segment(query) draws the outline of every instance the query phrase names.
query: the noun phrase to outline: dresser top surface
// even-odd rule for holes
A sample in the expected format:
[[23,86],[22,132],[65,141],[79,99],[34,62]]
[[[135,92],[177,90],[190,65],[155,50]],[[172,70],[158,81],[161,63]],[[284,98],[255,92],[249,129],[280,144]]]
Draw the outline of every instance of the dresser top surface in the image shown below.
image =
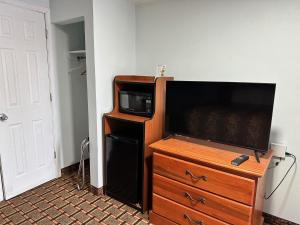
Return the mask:
[[[195,139],[183,137],[173,137],[166,140],[161,140],[150,145],[150,147],[156,152],[162,153],[179,158],[191,161],[197,163],[197,162],[223,168],[227,170],[233,171],[239,173],[245,174],[251,176],[260,177],[264,176],[266,172],[272,157],[272,150],[268,151],[264,156],[260,156],[260,163],[257,162],[254,153],[254,151],[242,148],[226,145],[211,142],[203,141]],[[241,154],[245,154],[249,156],[249,160],[243,163],[239,166],[235,166],[231,165],[231,161],[241,155]]]

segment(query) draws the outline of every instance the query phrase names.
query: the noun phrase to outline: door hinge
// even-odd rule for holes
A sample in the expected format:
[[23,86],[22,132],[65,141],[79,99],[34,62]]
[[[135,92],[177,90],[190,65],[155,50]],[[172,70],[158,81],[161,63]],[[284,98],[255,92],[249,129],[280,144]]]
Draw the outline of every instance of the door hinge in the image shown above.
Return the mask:
[[54,159],[56,159],[56,151],[54,151]]
[[50,102],[52,102],[53,98],[52,97],[52,93],[50,93]]
[[47,40],[48,38],[48,29],[45,29],[45,36]]

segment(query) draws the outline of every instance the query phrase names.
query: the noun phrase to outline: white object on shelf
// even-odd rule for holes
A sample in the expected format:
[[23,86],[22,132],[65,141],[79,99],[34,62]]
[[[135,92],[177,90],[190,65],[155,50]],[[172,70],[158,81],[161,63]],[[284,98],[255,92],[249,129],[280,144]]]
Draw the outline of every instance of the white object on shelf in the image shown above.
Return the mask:
[[73,51],[69,51],[70,54],[85,54],[86,52],[86,50],[77,50]]
[[285,154],[287,150],[287,145],[279,143],[271,143],[271,148],[273,151],[273,156],[280,158],[285,159]]
[[156,72],[156,76],[161,76],[161,77],[165,75],[166,67],[166,65],[157,65]]

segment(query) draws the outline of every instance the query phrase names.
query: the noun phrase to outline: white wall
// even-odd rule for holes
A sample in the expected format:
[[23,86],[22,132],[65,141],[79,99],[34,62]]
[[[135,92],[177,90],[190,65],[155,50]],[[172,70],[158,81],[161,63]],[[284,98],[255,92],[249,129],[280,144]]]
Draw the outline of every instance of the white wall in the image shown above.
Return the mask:
[[[134,4],[129,0],[67,0],[50,0],[51,19],[52,23],[61,24],[77,21],[79,17],[84,16],[85,24],[87,59],[87,71],[89,114],[90,155],[91,184],[96,187],[103,187],[103,169],[102,122],[103,113],[108,112],[112,110],[112,85],[113,77],[118,74],[135,74],[135,12]],[[61,128],[59,127],[55,130],[58,135],[57,142],[57,148],[61,148]],[[56,122],[62,119],[56,118]],[[59,104],[56,108],[59,109]]]
[[54,31],[56,42],[56,46],[57,74],[58,84],[59,104],[61,128],[61,159],[60,157],[61,168],[64,168],[80,161],[80,145],[82,140],[89,135],[88,126],[88,113],[87,90],[87,83],[86,76],[81,76],[81,74],[85,69],[85,60],[77,61],[77,54],[69,54],[69,50],[81,50],[85,49],[84,28],[84,22],[79,22],[67,25],[56,25]]
[[[137,55],[137,73],[142,74],[148,74],[155,73],[157,64],[167,64],[167,74],[174,75],[176,80],[238,81],[253,82],[276,82],[277,86],[271,140],[275,142],[282,142],[288,144],[288,151],[296,155],[300,159],[299,147],[300,127],[300,105],[298,99],[300,95],[300,1],[294,0],[287,1],[283,0],[255,0],[251,1],[241,0],[164,0],[138,5],[136,9]],[[295,167],[271,199],[265,202],[265,212],[287,219],[300,224],[299,204],[300,200],[300,177]],[[288,159],[277,168],[268,174],[268,180],[267,189],[268,193],[278,183],[292,161]]]
[[[86,51],[87,77],[88,101],[89,127],[90,146],[90,150],[91,154],[98,152],[97,143],[98,138],[97,133],[96,99],[95,84],[94,61],[94,43],[93,20],[93,4],[92,0],[50,0],[50,7],[52,27],[52,38],[55,42],[54,29],[56,25],[54,24],[65,24],[78,21],[84,19],[85,23],[85,33]],[[59,115],[60,110],[59,101],[58,90],[55,90],[54,100],[55,108],[54,113],[56,125],[55,133],[56,135],[56,147],[57,151],[61,153],[62,145],[62,129],[60,126],[61,117]],[[91,162],[91,175],[92,185],[97,186],[97,183],[94,182],[97,177],[98,172],[95,166],[92,165],[96,162]],[[55,87],[58,89],[58,78],[54,82]],[[57,65],[55,65],[56,71],[56,75],[60,74],[59,73]],[[54,46],[57,44],[55,43],[52,45]]]
[[40,7],[49,8],[49,0],[19,0],[17,1],[23,2],[27,4],[38,6]]
[[93,0],[94,29],[95,64],[96,89],[97,103],[98,145],[98,151],[91,154],[91,159],[95,159],[98,163],[93,164],[99,172],[97,179],[92,178],[92,182],[99,187],[103,186],[103,167],[102,162],[103,158],[102,137],[102,120],[103,114],[112,110],[113,98],[112,94],[113,90],[113,76],[120,74],[135,74],[135,11],[134,4],[129,0]]

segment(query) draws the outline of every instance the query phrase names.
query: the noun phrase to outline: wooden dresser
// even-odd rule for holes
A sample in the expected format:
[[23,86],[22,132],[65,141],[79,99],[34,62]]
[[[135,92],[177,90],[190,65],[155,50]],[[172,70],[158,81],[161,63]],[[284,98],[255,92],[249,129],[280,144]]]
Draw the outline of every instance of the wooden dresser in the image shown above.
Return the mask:
[[[152,210],[150,213],[150,222],[157,225],[179,224],[194,225],[211,225],[232,224],[241,225],[248,224],[259,225],[263,224],[262,212],[264,199],[265,185],[265,177],[267,169],[272,157],[272,150],[260,158],[261,163],[257,163],[253,152],[245,149],[209,142],[202,142],[198,140],[188,138],[176,137],[154,143],[149,147],[153,150],[153,183]],[[231,165],[231,161],[242,154],[246,154],[250,156],[249,160],[237,167]]]

